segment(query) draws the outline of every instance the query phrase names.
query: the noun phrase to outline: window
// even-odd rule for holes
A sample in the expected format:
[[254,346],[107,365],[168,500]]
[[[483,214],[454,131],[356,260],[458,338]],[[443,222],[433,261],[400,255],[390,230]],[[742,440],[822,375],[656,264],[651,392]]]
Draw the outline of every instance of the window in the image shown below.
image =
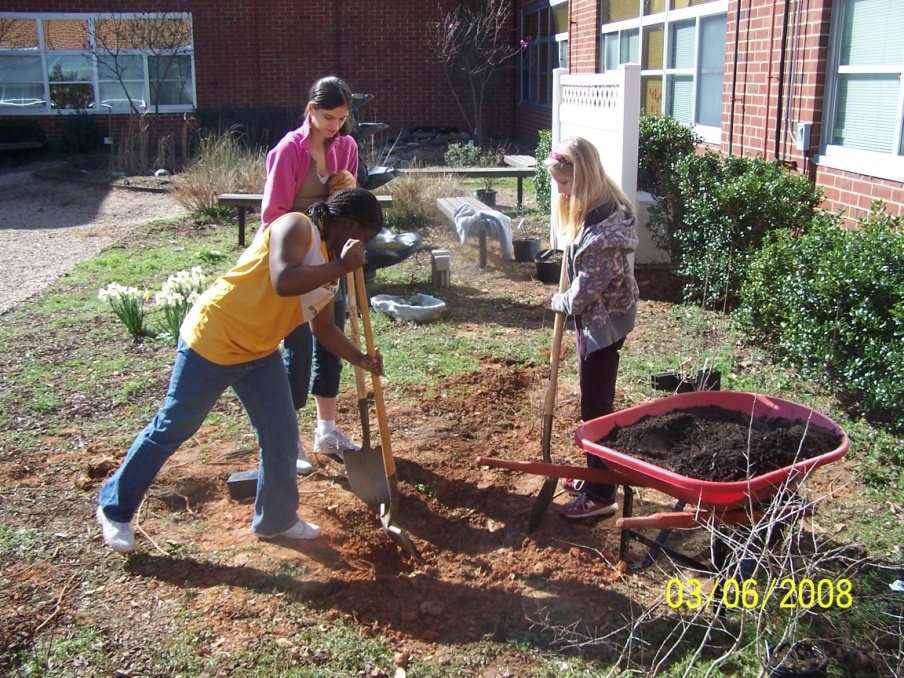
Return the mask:
[[623,63],[639,63],[641,67],[641,108],[647,114],[667,114],[691,126],[707,141],[718,142],[721,132],[721,113],[725,55],[727,1],[721,0],[604,0],[602,6],[604,22],[601,28],[600,65],[602,70],[617,68]]
[[828,84],[823,136],[824,153],[819,159],[819,163],[897,180],[904,180],[904,135],[901,130],[904,119],[904,93],[901,86],[904,73],[904,52],[899,33],[904,24],[904,4],[896,0],[842,0],[833,14],[832,45],[827,76]]
[[547,106],[551,105],[552,87],[552,71],[559,66],[567,66],[568,39],[567,2],[558,2],[551,7],[545,7],[534,12],[524,14],[521,18],[521,42],[522,48],[521,71],[521,102]]
[[0,113],[50,113],[54,111],[140,112],[151,106],[160,111],[188,111],[195,107],[192,25],[190,15],[176,13],[166,14],[45,15],[0,13]]

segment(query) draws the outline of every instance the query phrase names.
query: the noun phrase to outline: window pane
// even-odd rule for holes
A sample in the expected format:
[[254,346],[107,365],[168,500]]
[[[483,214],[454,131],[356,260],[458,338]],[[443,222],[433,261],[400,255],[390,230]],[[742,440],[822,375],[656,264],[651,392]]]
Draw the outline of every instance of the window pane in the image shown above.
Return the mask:
[[549,19],[550,13],[548,9],[543,9],[538,12],[538,24],[537,37],[545,37],[550,35],[550,30]]
[[569,30],[568,17],[568,3],[564,3],[553,8],[552,9],[553,33],[564,33]]
[[57,109],[86,109],[92,107],[94,102],[93,86],[89,84],[85,84],[69,83],[70,84],[55,84],[50,86],[51,107]]
[[100,96],[100,106],[106,105],[111,106],[115,109],[125,109],[130,108],[130,100],[134,105],[140,109],[145,107],[146,103],[143,98],[143,91],[144,87],[143,82],[127,82],[123,83],[115,82],[104,82],[99,84]]
[[46,103],[44,98],[43,75],[41,59],[36,55],[28,56],[0,56],[0,108],[11,109],[34,107],[43,107]]
[[841,58],[841,65],[900,65],[904,59],[904,44],[900,36],[900,29],[904,24],[904,3],[899,0],[847,0],[844,16],[843,39]]
[[722,88],[723,84],[723,73],[704,73],[698,76],[699,87],[697,111],[696,115],[698,124],[715,127],[721,127]]
[[621,36],[621,48],[620,63],[629,63],[640,64],[640,46],[639,29],[630,29],[632,30],[622,31]]
[[637,0],[603,0],[603,4],[601,14],[603,23],[616,21],[638,17],[640,4]]
[[148,63],[151,91],[151,105],[188,105],[193,104],[193,98],[191,70],[191,58],[183,55],[168,55],[159,57],[148,57]]
[[840,75],[838,81],[838,99],[832,138],[832,143],[864,150],[891,153],[896,129],[900,124],[897,114],[897,103],[900,80],[899,75]]
[[48,73],[48,79],[52,82],[91,82],[93,68],[89,57],[85,55],[48,55],[47,59]]
[[671,0],[670,5],[670,9],[681,9],[689,7],[697,6],[716,1],[717,0]]
[[644,0],[644,15],[647,16],[651,14],[657,13],[665,11],[665,0]]
[[694,20],[679,22],[670,25],[671,31],[670,53],[669,60],[669,68],[678,68],[685,69],[694,67],[695,43],[696,29]]
[[698,73],[698,95],[696,115],[696,122],[702,125],[717,127],[721,125],[722,90],[724,81],[726,20],[725,15],[705,18],[701,22],[701,42]]
[[664,36],[663,24],[644,29],[644,51],[642,65],[642,69],[655,70],[662,69],[664,61],[663,58]]
[[688,124],[692,124],[693,82],[693,76],[668,76],[668,83],[669,101],[667,114],[679,121]]
[[143,58],[139,55],[106,55],[101,53],[97,55],[98,67],[98,78],[102,80],[144,80],[144,67]]
[[89,48],[87,20],[44,20],[44,31],[45,49],[52,50],[80,50]]
[[37,31],[37,22],[34,20],[27,20],[11,19],[9,20],[0,20],[0,49],[36,49],[38,46]]
[[659,115],[662,111],[662,78],[657,76],[642,77],[641,85],[642,89],[642,112],[651,115]]
[[603,70],[616,68],[619,62],[619,37],[617,33],[611,33],[603,36],[604,45],[603,50]]
[[569,41],[567,40],[561,40],[558,44],[558,62],[557,67],[567,68],[569,63],[568,58],[569,49],[568,51]]

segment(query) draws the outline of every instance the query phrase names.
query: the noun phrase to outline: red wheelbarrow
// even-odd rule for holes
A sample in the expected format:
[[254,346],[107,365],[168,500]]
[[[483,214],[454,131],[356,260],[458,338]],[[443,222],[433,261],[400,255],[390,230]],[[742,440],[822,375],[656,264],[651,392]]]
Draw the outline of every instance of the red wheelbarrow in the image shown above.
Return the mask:
[[[771,502],[780,490],[793,488],[814,469],[841,458],[848,449],[849,441],[845,432],[831,419],[810,408],[790,401],[754,393],[725,391],[702,391],[678,394],[652,401],[583,423],[576,431],[575,440],[584,451],[595,455],[605,462],[607,470],[538,462],[505,460],[482,456],[477,458],[477,465],[513,470],[550,477],[564,477],[624,486],[623,515],[615,523],[622,531],[619,557],[626,562],[629,539],[634,539],[657,551],[662,550],[688,565],[701,569],[700,563],[665,547],[663,543],[670,529],[719,524],[747,524],[763,515],[762,506]],[[738,412],[753,418],[778,418],[805,421],[811,426],[825,429],[837,435],[841,443],[833,450],[760,475],[737,481],[725,482],[696,479],[673,472],[639,458],[597,443],[617,428],[630,426],[649,416],[665,415],[675,411],[708,406]],[[649,487],[678,499],[674,511],[633,517],[633,487]],[[636,531],[643,528],[658,528],[662,531],[655,541]],[[655,554],[651,551],[643,563],[649,564]],[[685,506],[695,507],[693,511],[683,510]],[[796,510],[789,506],[788,514]]]

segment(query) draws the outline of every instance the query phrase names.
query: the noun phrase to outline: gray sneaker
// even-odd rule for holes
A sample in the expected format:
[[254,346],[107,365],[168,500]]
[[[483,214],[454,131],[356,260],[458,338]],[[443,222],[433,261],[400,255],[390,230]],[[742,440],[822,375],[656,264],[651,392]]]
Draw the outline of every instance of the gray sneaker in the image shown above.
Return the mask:
[[303,444],[299,440],[298,445],[298,452],[296,462],[296,471],[298,475],[307,475],[313,472],[314,468],[307,458]]
[[313,449],[315,453],[329,456],[340,462],[344,462],[344,452],[353,452],[358,451],[362,448],[353,442],[338,429],[326,434],[320,434],[315,431]]
[[130,523],[110,520],[105,514],[102,507],[98,505],[96,513],[96,518],[102,529],[103,538],[106,544],[115,551],[122,553],[129,553],[135,550],[135,544],[134,535]]

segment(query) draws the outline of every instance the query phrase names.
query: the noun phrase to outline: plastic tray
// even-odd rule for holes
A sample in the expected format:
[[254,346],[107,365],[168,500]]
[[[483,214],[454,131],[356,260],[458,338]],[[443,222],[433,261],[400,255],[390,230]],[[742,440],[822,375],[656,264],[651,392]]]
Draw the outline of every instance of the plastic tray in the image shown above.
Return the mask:
[[[575,436],[578,443],[584,450],[604,460],[609,469],[623,477],[628,485],[651,487],[688,503],[727,508],[751,502],[755,503],[770,499],[783,484],[796,482],[814,468],[839,459],[848,450],[849,440],[847,434],[832,420],[812,409],[787,400],[746,392],[718,391],[700,391],[669,396],[633,407],[583,423],[577,430]],[[700,480],[681,475],[596,443],[617,427],[630,426],[644,417],[662,415],[678,410],[706,406],[714,406],[758,417],[774,418],[779,417],[795,420],[809,420],[811,425],[830,430],[842,436],[841,443],[832,451],[746,480],[727,482]]]

